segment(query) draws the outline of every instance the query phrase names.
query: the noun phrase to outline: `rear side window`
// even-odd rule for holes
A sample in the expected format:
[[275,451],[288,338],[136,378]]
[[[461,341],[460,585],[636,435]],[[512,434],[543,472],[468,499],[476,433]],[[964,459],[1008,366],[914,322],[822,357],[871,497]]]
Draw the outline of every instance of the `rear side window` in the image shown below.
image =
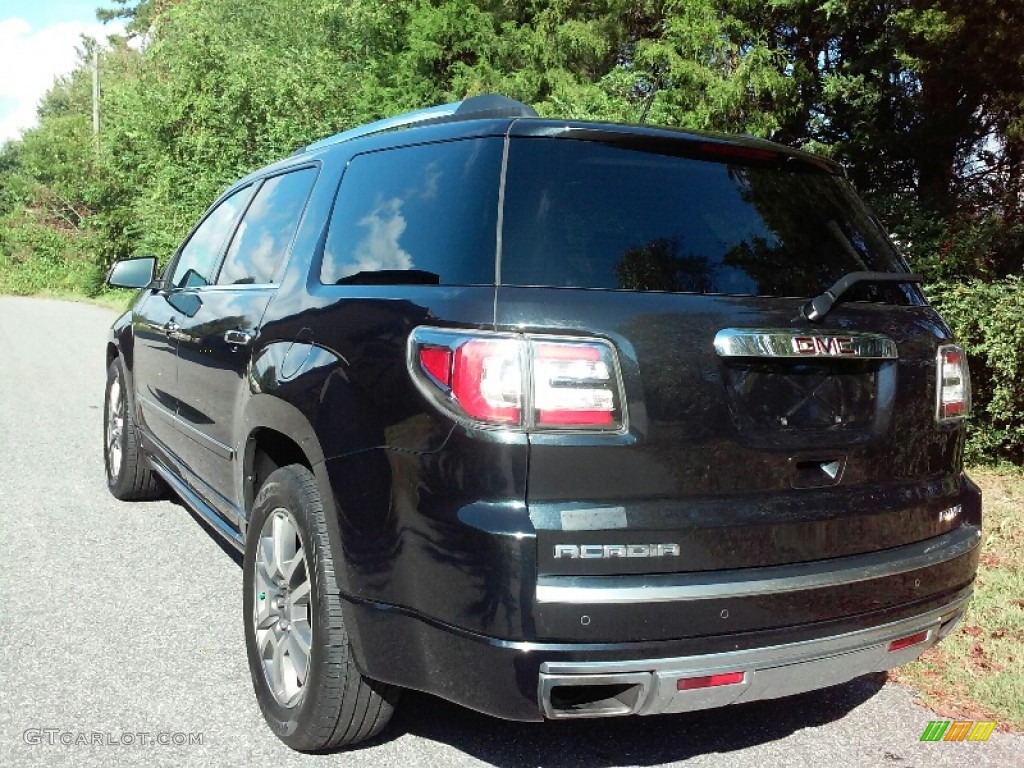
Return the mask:
[[503,143],[498,137],[404,147],[356,156],[346,169],[334,207],[325,244],[320,276],[324,284],[494,284],[495,250],[499,181]]
[[310,167],[272,177],[264,182],[246,211],[230,245],[217,284],[263,284],[270,283],[290,244],[316,177],[317,169]]
[[195,288],[204,286],[212,283],[227,239],[234,229],[252,191],[251,185],[237,191],[217,205],[205,218],[182,248],[171,279],[174,288]]
[[[559,139],[520,139],[511,141],[504,208],[502,283],[507,284],[792,297],[815,296],[848,272],[860,270],[906,271],[893,246],[844,180],[822,172],[747,165],[651,153],[594,142]],[[887,300],[906,303],[900,289],[879,289]]]

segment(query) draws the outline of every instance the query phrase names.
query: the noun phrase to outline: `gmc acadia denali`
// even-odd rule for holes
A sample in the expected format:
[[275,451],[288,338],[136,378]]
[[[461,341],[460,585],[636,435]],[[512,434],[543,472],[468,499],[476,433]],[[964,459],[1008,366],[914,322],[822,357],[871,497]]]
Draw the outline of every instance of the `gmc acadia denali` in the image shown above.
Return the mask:
[[108,283],[140,290],[132,306],[113,326],[106,352],[105,456],[109,488],[118,499],[142,499],[171,490],[244,555],[244,622],[252,682],[267,723],[293,749],[322,750],[366,739],[385,727],[402,687],[422,690],[505,719],[533,720],[679,712],[794,694],[909,662],[952,630],[971,596],[980,544],[981,494],[961,469],[970,391],[966,358],[882,228],[859,201],[839,168],[820,158],[759,140],[638,126],[541,119],[529,107],[498,96],[482,96],[370,124],[317,142],[231,186],[197,224],[158,278],[153,257],[117,262]]

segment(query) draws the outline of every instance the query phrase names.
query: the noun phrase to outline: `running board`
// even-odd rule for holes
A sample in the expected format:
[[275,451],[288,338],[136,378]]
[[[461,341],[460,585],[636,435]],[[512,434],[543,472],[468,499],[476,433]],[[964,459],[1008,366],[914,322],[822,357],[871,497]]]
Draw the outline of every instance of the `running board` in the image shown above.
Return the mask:
[[188,506],[240,552],[244,555],[244,542],[239,533],[232,528],[213,508],[204,501],[176,475],[156,459],[150,457],[150,464],[154,470]]

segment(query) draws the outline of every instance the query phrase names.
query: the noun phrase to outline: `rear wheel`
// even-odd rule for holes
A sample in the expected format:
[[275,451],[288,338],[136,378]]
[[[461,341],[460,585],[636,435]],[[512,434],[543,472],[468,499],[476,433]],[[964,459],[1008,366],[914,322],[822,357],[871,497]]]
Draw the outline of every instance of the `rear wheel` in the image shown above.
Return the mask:
[[139,431],[130,408],[123,367],[120,358],[115,358],[108,368],[104,413],[104,450],[105,466],[108,488],[116,498],[127,501],[159,498],[163,493],[162,482],[149,466],[141,451]]
[[399,691],[395,687],[367,679],[357,670],[343,619],[333,557],[319,495],[312,473],[302,465],[292,465],[275,470],[267,479],[257,496],[248,528],[243,576],[245,633],[250,671],[259,705],[271,729],[288,745],[300,751],[320,751],[355,743],[377,734],[389,721]]

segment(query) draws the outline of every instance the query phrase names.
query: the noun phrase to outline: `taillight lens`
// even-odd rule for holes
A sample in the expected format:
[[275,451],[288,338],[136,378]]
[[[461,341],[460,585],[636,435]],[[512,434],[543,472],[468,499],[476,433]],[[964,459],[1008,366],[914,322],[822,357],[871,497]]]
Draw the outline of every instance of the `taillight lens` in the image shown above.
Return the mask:
[[410,335],[410,365],[417,384],[441,406],[455,416],[485,425],[519,427],[529,431],[568,430],[619,431],[623,426],[623,410],[617,363],[613,346],[604,340],[580,340],[534,335],[519,335],[453,331],[420,327]]
[[515,340],[501,339],[497,340],[470,340],[456,347],[451,391],[455,400],[471,418],[485,422],[500,424],[521,424],[521,393],[522,382],[519,345]]
[[944,345],[939,347],[937,358],[937,398],[936,419],[941,422],[961,419],[969,414],[971,402],[970,379],[966,356],[958,345]]
[[616,402],[611,350],[603,345],[580,342],[536,342],[532,342],[533,381],[533,403],[537,425],[542,426],[566,426],[606,428],[613,425]]

